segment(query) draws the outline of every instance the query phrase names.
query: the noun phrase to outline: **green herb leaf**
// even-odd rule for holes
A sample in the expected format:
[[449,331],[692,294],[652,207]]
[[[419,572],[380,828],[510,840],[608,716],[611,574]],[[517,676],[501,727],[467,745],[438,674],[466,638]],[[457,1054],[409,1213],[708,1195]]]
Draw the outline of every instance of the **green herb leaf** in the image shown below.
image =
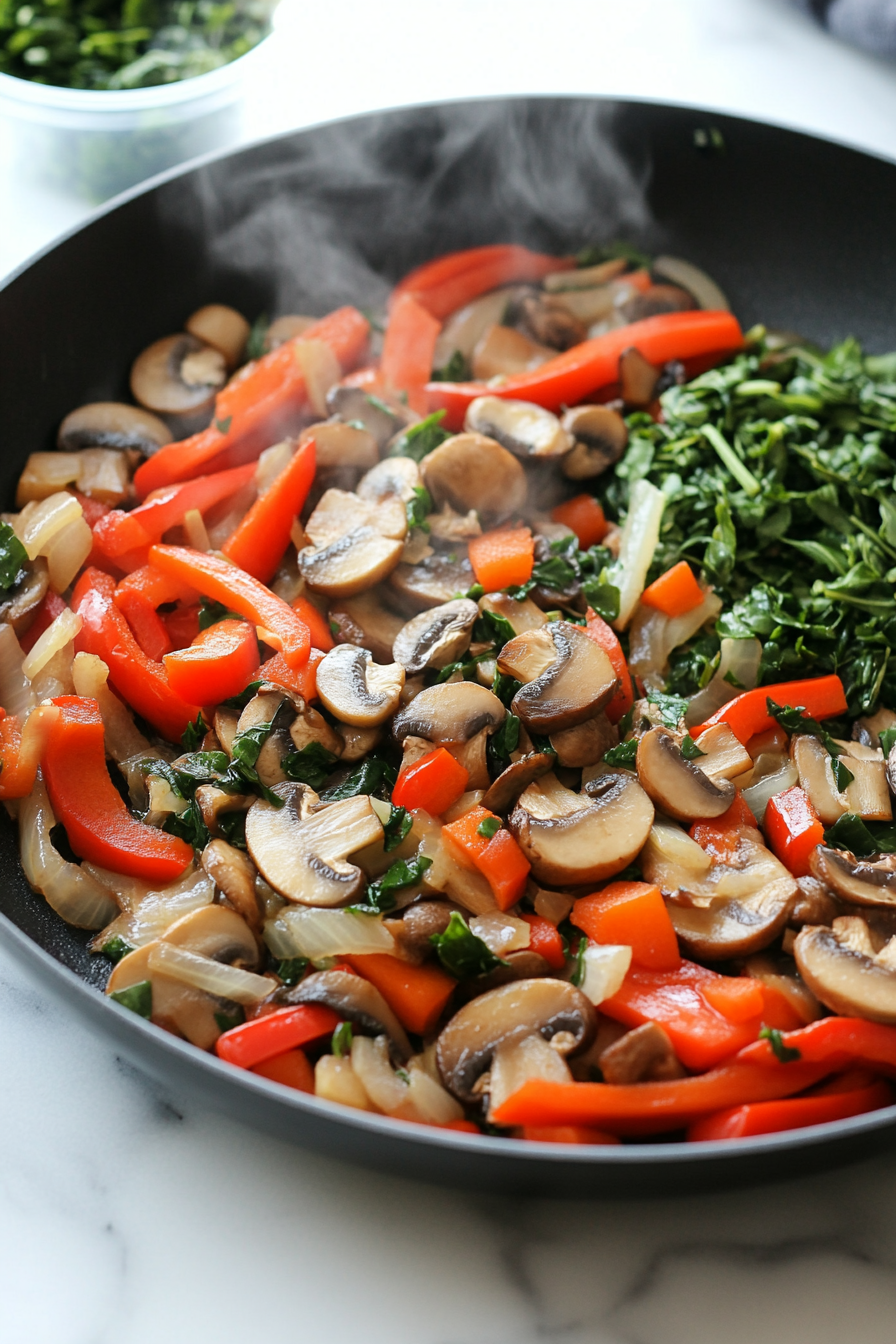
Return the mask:
[[604,763],[613,766],[618,766],[632,769],[635,767],[638,743],[636,739],[632,738],[608,749],[602,758]]
[[416,424],[411,426],[398,437],[390,450],[390,455],[409,457],[418,462],[438,447],[451,436],[448,431],[441,428],[441,424],[445,417],[445,410],[438,410]]
[[406,502],[406,513],[409,529],[419,528],[427,532],[430,530],[427,518],[433,509],[432,499],[428,491],[424,486],[414,487],[412,499]]
[[307,784],[317,792],[333,770],[339,758],[318,742],[312,741],[300,750],[291,751],[282,759],[281,764],[284,773],[289,779]]
[[480,823],[477,828],[477,834],[482,837],[491,840],[497,832],[501,829],[502,823],[500,817],[486,817]]
[[252,699],[263,684],[263,680],[256,680],[249,683],[244,690],[237,695],[233,696],[222,702],[221,707],[231,708],[241,712]]
[[262,314],[253,323],[246,343],[245,354],[247,360],[258,360],[265,352],[265,340],[270,323],[266,314]]
[[214,422],[214,426],[222,435],[226,435],[230,430],[232,422],[232,416],[229,416],[221,420],[215,419]]
[[16,535],[12,527],[7,522],[0,522],[0,589],[8,593],[24,576],[24,568],[28,560],[28,556],[24,546]]
[[588,945],[588,940],[586,936],[581,936],[578,943],[575,954],[575,963],[570,976],[570,981],[575,987],[580,988],[585,978],[585,955]]
[[491,641],[495,644],[496,652],[500,652],[504,645],[516,636],[516,632],[510,621],[501,614],[484,608],[474,627],[474,639]]
[[309,963],[309,958],[299,956],[279,961],[276,968],[276,973],[285,985],[292,986],[297,984],[303,979]]
[[883,822],[866,822],[856,814],[846,812],[824,832],[825,843],[831,847],[851,852],[861,859],[882,853],[896,853],[896,824]]
[[852,783],[855,777],[846,766],[841,757],[834,757],[832,760],[832,771],[838,790],[842,792]]
[[798,1049],[788,1046],[784,1043],[781,1031],[775,1028],[763,1027],[759,1033],[759,1039],[764,1039],[768,1041],[774,1054],[782,1064],[796,1061],[801,1058],[801,1053]]
[[239,620],[243,619],[240,614],[227,609],[222,603],[203,597],[200,601],[200,608],[198,616],[198,623],[200,632],[225,619],[234,619]]
[[597,579],[586,579],[582,586],[584,594],[591,608],[607,622],[612,622],[619,616],[621,596],[619,588],[611,583],[601,581]]
[[115,936],[102,946],[101,950],[102,954],[111,960],[116,963],[135,949],[119,936]]
[[338,1059],[350,1056],[353,1039],[353,1027],[350,1021],[346,1020],[339,1023],[333,1033],[331,1047],[331,1051]]
[[896,744],[896,728],[888,728],[882,730],[879,734],[879,741],[885,759],[888,758],[894,744]]
[[214,1017],[217,1025],[222,1034],[244,1024],[246,1019],[244,1009],[237,1005],[234,1010],[230,1012],[215,1012]]
[[688,732],[679,746],[682,754],[686,760],[693,760],[707,755],[696,744]]
[[457,911],[452,911],[448,925],[444,933],[431,935],[430,940],[435,947],[442,965],[452,975],[459,979],[472,978],[486,974],[497,967],[506,963],[494,955],[483,941],[473,933],[464,919]]
[[455,350],[446,365],[432,373],[432,380],[444,382],[461,382],[468,381],[472,375],[470,366],[466,358],[460,350]]
[[367,758],[356,766],[342,782],[329,788],[320,794],[322,800],[328,802],[339,801],[362,794],[372,795],[376,796],[394,786],[398,772],[390,762],[374,754],[369,754]]
[[688,702],[685,698],[675,695],[670,695],[655,691],[649,691],[647,697],[648,702],[656,706],[659,710],[662,721],[664,725],[674,730],[678,728],[688,709]]
[[768,713],[789,733],[813,736],[823,744],[831,756],[836,759],[840,755],[841,749],[827,731],[814,719],[805,713],[804,707],[796,706],[779,706],[770,697],[766,697]]
[[424,856],[419,856],[412,859],[395,861],[381,877],[368,885],[365,899],[367,906],[381,913],[394,909],[396,903],[394,893],[399,890],[418,884],[426,871],[432,864],[432,860]]
[[383,825],[384,835],[384,849],[386,853],[394,851],[406,838],[412,829],[413,819],[410,814],[405,808],[392,805],[388,821]]
[[129,1010],[147,1019],[151,1018],[152,1008],[152,985],[150,980],[144,980],[121,990],[111,992],[109,997]]
[[200,713],[196,719],[188,724],[180,740],[186,752],[197,752],[200,747],[206,732],[206,726]]

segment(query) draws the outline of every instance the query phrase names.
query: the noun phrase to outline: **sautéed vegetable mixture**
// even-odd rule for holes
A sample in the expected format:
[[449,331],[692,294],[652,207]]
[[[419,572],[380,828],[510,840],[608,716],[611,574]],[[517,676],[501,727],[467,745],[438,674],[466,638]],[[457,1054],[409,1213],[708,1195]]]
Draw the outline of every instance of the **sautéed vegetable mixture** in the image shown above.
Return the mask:
[[108,961],[110,998],[235,1067],[344,1106],[457,1131],[572,1144],[733,1139],[841,1119],[890,1105],[896,1065],[896,596],[896,356],[866,356],[852,339],[826,354],[794,334],[741,329],[718,285],[688,261],[617,248],[576,258],[544,256],[512,244],[467,249],[422,265],[394,287],[381,330],[356,308],[256,323],[212,303],[140,354],[130,371],[133,402],[81,405],[61,422],[57,451],[31,453],[0,531],[0,796],[20,826],[22,868],[34,889]]

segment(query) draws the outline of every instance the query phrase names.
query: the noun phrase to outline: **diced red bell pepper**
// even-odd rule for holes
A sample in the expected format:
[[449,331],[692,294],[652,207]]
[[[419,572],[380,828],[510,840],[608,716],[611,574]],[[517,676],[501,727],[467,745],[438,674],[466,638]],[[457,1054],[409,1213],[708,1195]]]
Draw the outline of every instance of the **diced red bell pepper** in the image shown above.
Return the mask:
[[282,654],[276,654],[264,663],[257,674],[259,678],[281,686],[298,694],[307,702],[317,699],[316,678],[317,668],[325,655],[320,649],[312,648],[310,652],[308,662],[298,670],[291,668]]
[[[476,806],[452,823],[443,826],[442,834],[459,847],[465,860],[477,868],[488,881],[500,910],[507,910],[520,899],[527,883],[531,866],[513,836],[501,826],[501,819],[483,807]],[[498,824],[500,828],[489,837],[479,834],[479,827],[486,821]]]
[[391,306],[381,356],[381,375],[386,386],[392,392],[405,393],[411,409],[424,416],[427,411],[426,385],[431,378],[436,344],[441,325],[409,292],[398,296]]
[[305,1053],[300,1049],[296,1048],[253,1066],[250,1071],[269,1080],[308,1094],[314,1094],[314,1071]]
[[552,970],[564,970],[566,962],[566,954],[564,948],[563,939],[555,925],[548,920],[536,914],[522,912],[520,916],[530,927],[530,938],[529,949],[544,958]]
[[298,446],[293,457],[272,483],[266,492],[257,499],[222,548],[223,553],[237,565],[264,583],[270,582],[289,543],[292,527],[304,504],[314,479],[316,459],[315,440],[311,437]]
[[531,578],[534,562],[534,540],[528,527],[491,531],[470,539],[468,546],[468,556],[477,581],[488,592],[495,592],[508,587],[526,583]]
[[642,604],[651,607],[672,618],[683,615],[701,605],[706,597],[687,561],[680,561],[654,581],[642,592],[640,600]]
[[620,686],[604,710],[611,723],[618,723],[634,704],[634,689],[632,679],[621,644],[616,633],[609,624],[589,607],[587,611],[585,633],[607,653],[614,671],[620,682]]
[[774,727],[777,721],[768,713],[767,702],[769,698],[779,706],[800,707],[810,716],[818,720],[843,714],[847,711],[847,702],[841,679],[835,675],[758,687],[741,694],[723,706],[703,724],[690,730],[695,740],[708,728],[724,721],[743,745],[752,737]]
[[245,621],[225,619],[201,631],[189,647],[166,655],[164,661],[169,683],[174,691],[186,700],[212,706],[239,693],[256,674],[260,663],[257,638],[253,627]]
[[875,1110],[890,1105],[893,1099],[893,1088],[886,1082],[881,1080],[859,1089],[843,1092],[797,1097],[774,1101],[757,1102],[720,1111],[702,1118],[688,1127],[687,1138],[690,1142],[727,1140],[786,1131],[834,1121]]
[[426,1036],[434,1029],[457,986],[456,980],[440,967],[427,963],[416,966],[390,954],[347,955],[346,960],[357,973],[376,987],[407,1031]]
[[193,860],[193,849],[183,840],[133,818],[109,775],[106,764],[104,726],[96,700],[74,696],[63,696],[52,701],[61,711],[50,728],[43,755],[43,772],[54,813],[64,827],[75,854],[112,871],[155,882],[174,881]]
[[752,1022],[761,1017],[765,1022],[766,1010],[766,995],[764,986],[758,979],[744,976],[720,976],[702,983],[701,990],[703,998],[729,1021],[735,1023]]
[[332,1033],[341,1021],[335,1011],[323,1005],[302,1004],[277,1010],[224,1032],[217,1040],[215,1050],[220,1059],[244,1069],[252,1069],[290,1050],[304,1046]]
[[403,295],[411,295],[434,317],[443,320],[479,296],[504,285],[536,281],[553,272],[571,269],[576,265],[573,257],[554,257],[533,252],[518,244],[495,244],[448,254],[419,266],[404,277],[394,289],[389,306],[395,306]]
[[609,528],[602,506],[593,496],[583,493],[553,508],[550,515],[554,522],[567,526],[574,532],[582,549],[587,549],[603,540]]
[[407,769],[400,772],[392,793],[392,804],[411,810],[421,808],[435,816],[439,816],[456,802],[466,789],[469,777],[467,770],[443,747],[438,747],[422,757]]
[[699,838],[699,832],[708,836],[711,831],[717,834],[745,826],[758,830],[758,823],[754,815],[739,789],[737,789],[734,800],[725,813],[713,819],[711,823],[694,823],[688,833],[702,845],[704,841]]
[[94,529],[95,544],[113,561],[128,552],[159,540],[167,530],[182,523],[186,513],[195,509],[201,513],[235,494],[253,479],[255,466],[250,463],[210,475],[201,476],[181,484],[167,487],[131,511],[112,510],[99,520]]
[[571,922],[596,943],[631,946],[634,964],[659,971],[674,971],[680,963],[677,937],[659,888],[643,882],[619,881],[610,884],[600,891],[576,900],[570,915]]
[[49,589],[37,607],[34,618],[30,627],[18,640],[24,653],[30,652],[37,640],[53,622],[62,611],[66,609],[67,604],[61,596]]
[[771,849],[795,877],[810,875],[809,860],[816,847],[824,842],[824,828],[808,796],[800,786],[795,785],[771,798],[767,804],[764,821],[765,832]]

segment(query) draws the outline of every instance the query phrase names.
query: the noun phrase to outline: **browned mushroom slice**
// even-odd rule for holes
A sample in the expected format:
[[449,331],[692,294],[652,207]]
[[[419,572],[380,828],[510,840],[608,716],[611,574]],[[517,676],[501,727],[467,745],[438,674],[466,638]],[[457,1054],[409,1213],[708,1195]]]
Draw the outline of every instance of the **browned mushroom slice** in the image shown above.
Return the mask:
[[647,405],[653,400],[660,377],[660,370],[650,363],[634,345],[623,351],[619,358],[619,372],[620,394],[626,405],[638,407]]
[[[824,1010],[816,997],[798,975],[793,973],[793,966],[789,959],[779,959],[768,953],[760,953],[747,958],[742,971],[749,977],[760,980],[762,984],[775,993],[782,995],[801,1021],[806,1024],[824,1015]],[[789,969],[781,969],[781,962]]]
[[510,623],[516,635],[531,629],[536,629],[546,624],[546,618],[544,613],[528,596],[519,600],[502,591],[483,595],[479,602],[479,607],[482,612],[491,612],[502,617]]
[[471,1103],[477,1100],[476,1084],[490,1066],[495,1052],[500,1045],[538,1034],[547,1042],[564,1033],[562,1054],[573,1054],[588,1047],[596,1032],[596,1014],[593,1006],[578,989],[567,982],[551,978],[537,978],[516,982],[490,991],[476,998],[458,1011],[440,1034],[437,1044],[437,1059],[440,1074],[445,1085],[460,1100]]
[[705,904],[681,891],[667,901],[667,908],[677,935],[691,956],[711,961],[728,960],[763,950],[779,935],[788,921],[796,895],[786,884],[773,882],[752,895],[716,898]]
[[194,312],[185,324],[185,330],[201,342],[216,349],[224,356],[228,369],[232,370],[240,363],[251,331],[249,323],[237,310],[222,304],[208,304]]
[[9,624],[17,635],[25,633],[34,621],[37,609],[47,592],[49,585],[49,573],[46,559],[40,557],[26,563],[23,576],[13,588],[3,595],[0,601],[0,623]]
[[226,382],[226,361],[221,353],[190,335],[180,334],[156,341],[139,355],[131,368],[130,383],[134,399],[149,410],[170,414],[181,414],[198,411],[212,405],[216,393]]
[[556,416],[533,403],[489,396],[475,398],[467,409],[464,428],[496,441],[516,456],[525,459],[550,459],[561,457],[570,451],[573,445],[573,438],[563,427]]
[[398,706],[405,675],[402,665],[396,662],[384,666],[374,663],[369,651],[347,644],[339,644],[327,653],[318,666],[316,677],[317,692],[324,706],[341,721],[360,727],[376,727],[393,714]]
[[848,902],[865,906],[896,906],[896,855],[888,854],[872,859],[859,859],[854,854],[819,845],[812,853],[809,860],[811,872],[827,889]]
[[407,533],[407,516],[403,501],[393,494],[377,502],[360,498],[358,494],[334,488],[324,491],[305,525],[305,531],[311,543],[319,550],[329,546],[348,534],[363,528],[369,528],[384,537],[402,541]]
[[587,325],[574,315],[563,301],[552,297],[549,293],[536,293],[523,294],[518,304],[518,322],[535,341],[558,350],[564,351],[585,340],[587,335]]
[[656,805],[669,816],[687,822],[718,817],[731,806],[737,790],[729,780],[714,782],[694,763],[685,759],[672,733],[663,727],[650,729],[638,742],[636,763],[639,781]]
[[210,784],[204,784],[196,789],[195,797],[203,822],[211,835],[215,836],[220,833],[219,818],[235,811],[247,811],[253,800],[253,796],[227,792]]
[[507,711],[493,692],[474,682],[462,682],[437,684],[422,691],[394,717],[393,730],[396,740],[402,741],[411,735],[431,743],[464,743],[483,731],[494,732],[503,722]]
[[407,907],[401,919],[386,919],[385,926],[394,938],[401,957],[415,964],[420,964],[429,956],[434,955],[433,936],[444,933],[450,922],[452,911],[458,908],[448,901],[421,900]]
[[435,553],[414,565],[402,563],[396,567],[390,578],[390,587],[411,609],[422,610],[443,604],[456,598],[458,594],[467,592],[475,582],[473,569],[465,555]]
[[411,458],[398,456],[387,458],[370,469],[358,483],[357,493],[360,498],[379,504],[397,499],[404,504],[412,500],[416,492],[423,484],[418,464]]
[[797,878],[797,895],[788,922],[791,927],[799,929],[804,925],[831,925],[834,918],[844,913],[840,900],[828,891],[824,884],[815,877],[807,875]]
[[541,734],[557,732],[573,727],[594,716],[612,697],[618,685],[618,680],[606,653],[578,627],[562,620],[524,633],[505,644],[497,660],[499,671],[525,683],[512,701],[512,710],[530,730]]
[[336,419],[315,424],[302,431],[298,441],[302,443],[313,437],[315,444],[315,458],[318,472],[341,468],[352,468],[367,469],[375,465],[378,459],[377,441],[368,429]]
[[654,817],[653,804],[635,779],[623,771],[604,774],[589,784],[590,796],[578,795],[563,787],[551,773],[530,785],[519,798],[508,825],[530,862],[536,879],[549,885],[572,886],[594,882],[614,875],[630,864],[646,842]]
[[342,421],[361,425],[372,434],[381,452],[391,439],[407,425],[409,418],[408,413],[400,408],[388,405],[380,398],[370,396],[360,388],[335,386],[327,394],[327,410]]
[[472,353],[471,368],[473,376],[477,381],[486,382],[493,377],[513,375],[533,370],[555,356],[557,351],[533,341],[523,333],[505,325],[496,323],[486,328],[476,343]]
[[796,936],[793,952],[801,977],[818,999],[833,1012],[891,1025],[896,1024],[896,945],[892,940],[878,949],[865,920],[855,916],[835,918],[832,928],[805,926]]
[[389,574],[398,563],[402,553],[402,541],[388,539],[370,526],[362,526],[341,537],[322,549],[305,548],[299,554],[299,567],[310,588],[333,597],[353,596],[374,586]]
[[328,970],[309,975],[296,986],[278,991],[276,997],[277,1003],[289,1006],[305,1003],[323,1004],[331,1008],[342,1018],[350,1021],[363,1032],[376,1036],[384,1034],[388,1037],[391,1051],[403,1061],[409,1059],[412,1050],[405,1031],[379,991],[362,977],[343,970]]
[[202,866],[233,907],[255,934],[261,936],[263,911],[255,886],[256,870],[249,856],[221,839],[213,839],[204,849],[201,858]]
[[394,641],[404,624],[402,619],[383,602],[382,589],[373,589],[349,598],[337,600],[330,609],[329,619],[336,642],[356,645],[368,649],[377,662],[384,663],[391,660]]
[[676,285],[662,284],[651,286],[646,290],[635,294],[622,305],[620,311],[626,322],[635,322],[650,317],[670,312],[691,310],[697,306],[691,294]]
[[502,959],[503,964],[495,967],[489,972],[462,983],[457,992],[457,999],[462,1002],[466,1002],[490,990],[522,980],[545,977],[551,975],[551,967],[542,955],[527,948],[505,954]]
[[77,455],[79,459],[76,485],[78,490],[90,498],[113,507],[123,502],[127,497],[130,489],[131,467],[127,454],[115,449],[88,448],[80,451]]
[[560,766],[574,769],[583,768],[601,761],[606,751],[618,743],[618,732],[602,711],[595,716],[576,726],[551,734],[549,739]]
[[69,413],[61,423],[56,442],[60,450],[70,452],[84,448],[97,447],[137,452],[150,456],[171,440],[171,433],[165,422],[141,408],[124,403],[102,402],[87,404]]
[[510,763],[490,785],[482,800],[482,806],[491,811],[503,814],[513,806],[519,796],[528,785],[552,770],[555,763],[554,756],[547,752],[531,752]]
[[621,458],[628,443],[628,431],[622,416],[605,405],[583,405],[566,412],[562,421],[563,426],[576,442],[573,450],[562,459],[562,470],[567,479],[584,480],[596,477]]
[[393,657],[411,674],[419,673],[428,668],[441,669],[457,659],[469,648],[473,626],[479,615],[479,607],[471,599],[458,599],[422,612],[404,625],[395,638],[392,650]]
[[463,433],[448,439],[424,458],[421,467],[424,483],[437,507],[447,503],[463,514],[472,508],[482,516],[497,520],[519,511],[525,502],[527,490],[525,470],[516,457],[494,439],[478,433]]
[[598,1061],[605,1083],[623,1085],[649,1081],[664,1081],[685,1077],[685,1071],[677,1057],[668,1033],[656,1022],[648,1022],[628,1032],[601,1052]]
[[222,750],[232,758],[232,742],[237,730],[239,719],[239,713],[234,709],[219,706],[215,711],[213,727]]

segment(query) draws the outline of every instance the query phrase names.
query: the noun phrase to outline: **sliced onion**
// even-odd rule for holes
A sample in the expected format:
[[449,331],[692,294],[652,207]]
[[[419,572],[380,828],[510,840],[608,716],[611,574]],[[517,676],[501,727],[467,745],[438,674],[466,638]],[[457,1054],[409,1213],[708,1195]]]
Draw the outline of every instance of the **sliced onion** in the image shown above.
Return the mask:
[[584,973],[580,988],[585,995],[593,1004],[598,1005],[618,992],[622,985],[632,960],[632,948],[625,945],[601,945],[590,943],[583,954],[583,965]]
[[433,362],[434,369],[439,369],[447,365],[454,353],[459,352],[469,361],[479,340],[488,328],[497,323],[501,323],[509,303],[520,291],[518,287],[507,287],[484,294],[450,316],[446,321],[436,343]]
[[118,907],[111,894],[80,866],[63,859],[50,841],[50,833],[56,822],[42,778],[39,773],[33,792],[21,801],[19,813],[21,860],[26,878],[45,898],[52,909],[68,923],[83,929],[97,929],[110,922],[118,912]]
[[189,546],[195,550],[206,553],[210,550],[210,544],[209,535],[201,513],[198,509],[191,509],[184,514],[183,525]]
[[408,1067],[409,1080],[408,1100],[422,1121],[437,1125],[445,1125],[463,1117],[463,1109],[452,1095],[422,1067],[418,1065],[416,1059],[412,1059]]
[[15,529],[32,560],[45,551],[55,537],[71,523],[83,518],[81,505],[74,495],[66,491],[60,491],[33,505],[27,505],[16,522]]
[[350,1059],[329,1054],[321,1057],[317,1060],[314,1070],[314,1092],[317,1097],[356,1109],[370,1111],[375,1109],[360,1080],[355,1073]]
[[742,639],[723,638],[721,642],[719,666],[708,685],[691,697],[685,721],[689,727],[700,725],[744,690],[751,690],[757,685],[762,649],[760,641],[754,638]]
[[502,957],[508,953],[526,948],[530,945],[531,930],[530,925],[517,917],[497,911],[472,918],[469,926],[473,933],[482,940],[494,955]]
[[[147,893],[138,899],[122,896],[121,902],[125,909],[98,935],[93,944],[94,950],[99,950],[117,937],[133,948],[141,947],[161,937],[176,920],[204,906],[212,904],[214,899],[214,882],[199,868],[186,881],[182,879],[170,888]],[[108,874],[108,877],[120,879],[120,875]],[[94,875],[101,870],[91,869]]]
[[31,681],[44,667],[55,654],[73,640],[80,630],[83,623],[81,615],[72,611],[67,606],[39,637],[25,658],[22,669],[25,676]]
[[329,345],[324,342],[316,340],[298,340],[293,345],[296,357],[304,375],[308,401],[314,413],[322,417],[327,416],[326,394],[340,379],[342,375],[340,363]]
[[671,619],[657,610],[639,604],[635,610],[631,625],[629,663],[632,671],[649,684],[658,684],[672,651],[693,637],[701,627],[718,616],[722,608],[722,602],[711,588],[705,591],[703,601],[689,612]]
[[140,909],[145,916],[150,910],[150,902],[156,900],[169,911],[164,929],[177,918],[199,906],[211,903],[214,893],[214,882],[201,867],[192,866],[177,881],[161,887],[141,879],[120,874],[85,861],[83,866],[100,884],[115,895],[123,912],[132,913]]
[[764,776],[743,791],[743,796],[759,824],[763,824],[767,805],[772,797],[798,783],[799,775],[795,766],[788,758],[785,763],[778,771]]
[[395,954],[394,938],[384,926],[382,917],[338,909],[292,908],[281,911],[274,923],[280,926],[284,934],[283,942],[289,940],[294,950],[285,955],[292,956],[305,956],[314,962],[329,957],[352,954],[381,953]]
[[42,552],[47,558],[50,587],[57,593],[62,593],[68,588],[92,551],[93,539],[91,530],[83,517],[78,517],[57,533]]
[[254,478],[256,489],[259,497],[263,496],[292,459],[296,447],[292,440],[285,440],[266,449],[260,454]]
[[189,951],[175,944],[159,941],[149,955],[148,965],[151,972],[158,972],[172,979],[215,996],[243,1004],[255,1003],[268,996],[273,988],[270,979]]
[[109,668],[97,655],[80,652],[75,655],[72,665],[73,684],[77,695],[96,699],[103,720],[107,755],[120,764],[135,757],[155,757],[159,754],[137,728],[130,712],[108,686]]
[[538,1079],[550,1082],[571,1082],[571,1076],[569,1068],[561,1054],[536,1032],[521,1039],[510,1039],[499,1044],[492,1059],[489,1084],[489,1113],[495,1110],[529,1080]]
[[613,623],[618,630],[624,630],[632,616],[645,583],[645,579],[658,541],[660,525],[666,500],[664,493],[649,482],[643,479],[636,482],[631,489],[628,514],[623,529],[618,559],[612,567],[611,580],[620,590],[620,609],[618,617]]
[[660,256],[655,259],[651,268],[654,275],[661,277],[687,290],[703,310],[722,311],[730,311],[730,305],[724,293],[711,277],[687,260],[669,256]]
[[352,1068],[374,1105],[385,1114],[394,1116],[399,1115],[409,1119],[417,1119],[409,1095],[409,1083],[395,1073],[389,1061],[388,1046],[385,1036],[374,1038],[355,1036],[351,1049]]
[[29,679],[24,675],[23,668],[25,655],[11,626],[0,623],[0,703],[8,713],[25,719],[36,703]]
[[34,677],[31,684],[33,693],[39,705],[44,700],[75,693],[71,671],[73,658],[74,646],[72,642],[68,642],[51,657],[45,665]]

